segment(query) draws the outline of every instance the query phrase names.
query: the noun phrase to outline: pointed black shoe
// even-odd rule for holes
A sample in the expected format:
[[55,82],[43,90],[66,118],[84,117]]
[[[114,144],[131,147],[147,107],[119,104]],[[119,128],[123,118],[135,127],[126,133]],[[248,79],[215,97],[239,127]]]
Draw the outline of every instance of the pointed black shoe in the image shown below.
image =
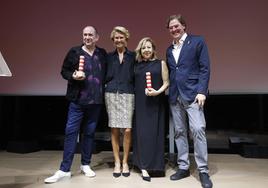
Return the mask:
[[116,178],[121,176],[121,173],[117,173],[113,172],[113,176]]
[[117,178],[121,176],[121,164],[119,162],[115,162],[113,175],[116,179]]
[[179,180],[190,176],[190,172],[191,171],[187,170],[178,169],[177,172],[170,176],[170,180]]
[[199,176],[201,184],[203,188],[212,188],[213,186],[212,181],[211,181],[209,176],[208,173],[199,173]]
[[125,178],[126,177],[130,176],[130,172],[122,172],[122,174]]
[[126,177],[130,176],[130,171],[128,165],[129,164],[123,164],[122,173],[123,176]]
[[151,181],[151,177],[149,176],[143,176],[142,174],[142,178],[145,182],[146,181],[150,182]]

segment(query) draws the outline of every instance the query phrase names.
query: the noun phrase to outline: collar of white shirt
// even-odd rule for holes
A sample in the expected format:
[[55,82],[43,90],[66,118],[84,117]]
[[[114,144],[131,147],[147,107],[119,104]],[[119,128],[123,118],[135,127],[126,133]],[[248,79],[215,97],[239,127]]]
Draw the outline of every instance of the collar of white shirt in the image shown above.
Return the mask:
[[172,43],[174,48],[177,48],[182,45],[188,35],[186,34],[188,33],[184,33],[180,39],[179,42],[179,44],[174,41],[176,40],[172,41],[174,42]]

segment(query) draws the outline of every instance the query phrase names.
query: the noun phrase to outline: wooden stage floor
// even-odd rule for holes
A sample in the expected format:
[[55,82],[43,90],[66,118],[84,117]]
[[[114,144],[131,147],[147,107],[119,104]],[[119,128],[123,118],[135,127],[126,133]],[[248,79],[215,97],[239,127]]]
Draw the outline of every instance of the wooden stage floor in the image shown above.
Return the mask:
[[[91,165],[97,174],[95,178],[88,178],[81,174],[79,170],[80,160],[80,154],[76,154],[72,168],[72,178],[69,180],[60,182],[53,184],[44,184],[43,182],[45,178],[53,174],[59,167],[62,156],[62,151],[42,151],[24,154],[9,153],[5,151],[0,151],[0,188],[90,188],[145,188],[198,188],[202,188],[198,179],[198,174],[195,168],[192,155],[191,156],[192,165],[190,177],[179,181],[170,181],[169,176],[175,171],[174,164],[167,159],[166,170],[166,177],[156,178],[152,178],[152,182],[146,182],[141,179],[139,172],[131,170],[131,176],[127,178],[123,177],[115,178],[112,176],[113,166],[113,159],[112,152],[108,151],[98,153],[93,155],[92,163]],[[268,188],[268,159],[244,158],[238,155],[230,154],[209,154],[209,160],[210,174],[215,188]]]

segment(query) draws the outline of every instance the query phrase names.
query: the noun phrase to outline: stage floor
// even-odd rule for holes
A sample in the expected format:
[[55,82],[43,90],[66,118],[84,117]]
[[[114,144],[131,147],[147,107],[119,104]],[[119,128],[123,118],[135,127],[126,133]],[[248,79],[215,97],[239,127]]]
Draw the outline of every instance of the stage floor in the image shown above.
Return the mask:
[[[167,156],[166,173],[166,177],[156,178],[152,178],[152,182],[146,182],[141,179],[139,172],[131,170],[131,176],[127,178],[123,177],[115,178],[112,176],[113,166],[113,156],[111,151],[102,152],[93,155],[92,164],[92,168],[97,174],[95,178],[88,178],[81,174],[79,170],[80,160],[80,154],[76,154],[72,168],[72,179],[52,184],[44,184],[43,182],[45,178],[53,174],[59,167],[62,156],[62,151],[43,151],[25,154],[8,153],[4,151],[0,151],[0,188],[87,188],[91,187],[98,188],[155,188],[181,188],[185,187],[194,188],[202,188],[198,179],[198,174],[195,168],[192,155],[191,156],[192,167],[191,170],[191,177],[178,181],[170,181],[169,176],[175,172],[174,165]],[[209,165],[211,178],[214,184],[214,188],[268,188],[268,159],[244,158],[238,155],[228,154],[209,154]]]

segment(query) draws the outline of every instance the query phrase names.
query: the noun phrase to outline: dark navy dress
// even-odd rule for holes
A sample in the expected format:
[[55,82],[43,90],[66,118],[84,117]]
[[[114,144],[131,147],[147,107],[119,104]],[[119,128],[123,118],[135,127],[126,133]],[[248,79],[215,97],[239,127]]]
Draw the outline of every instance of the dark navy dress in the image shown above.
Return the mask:
[[152,82],[152,87],[157,90],[161,87],[163,83],[162,78],[162,68],[160,60],[154,60],[152,61],[143,61],[135,64],[135,123],[133,129],[133,161],[134,165],[141,169],[148,170],[149,173],[155,171],[160,172],[164,172],[165,167],[164,156],[164,143],[165,115],[164,94],[162,93],[157,96],[145,96],[146,80],[146,72],[151,72]]

